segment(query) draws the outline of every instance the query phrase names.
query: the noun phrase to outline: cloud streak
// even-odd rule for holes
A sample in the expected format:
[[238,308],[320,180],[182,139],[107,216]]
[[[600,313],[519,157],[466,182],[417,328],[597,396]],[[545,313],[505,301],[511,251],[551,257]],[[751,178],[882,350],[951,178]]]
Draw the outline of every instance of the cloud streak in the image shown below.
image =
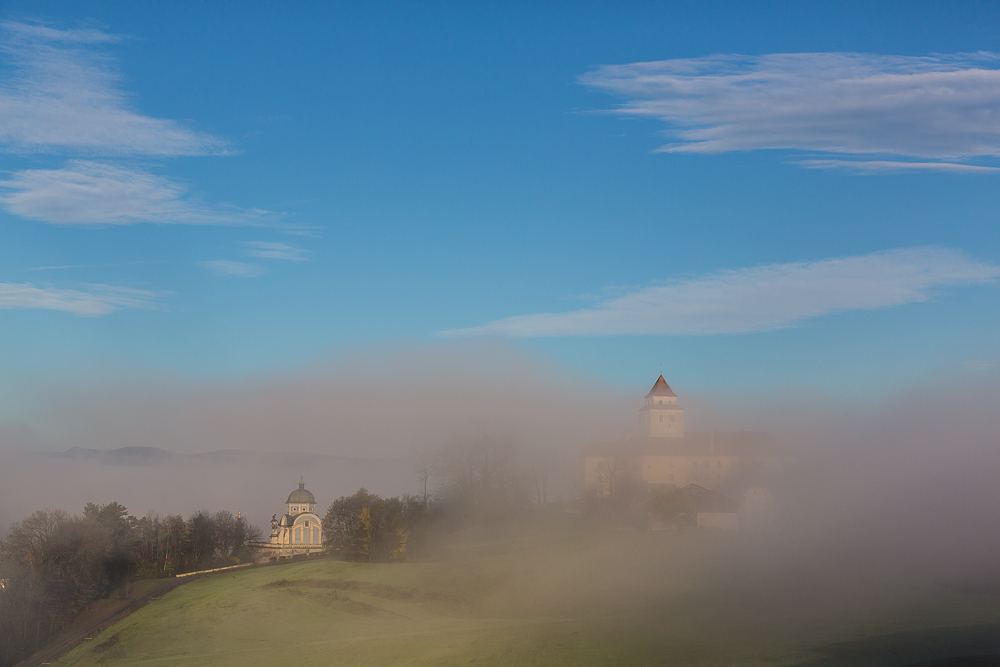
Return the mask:
[[845,154],[884,154],[937,159],[955,159],[1000,156],[1000,116],[995,111],[1000,104],[1000,55],[981,53],[916,57],[845,53],[801,53],[755,56],[727,55],[603,66],[578,78],[581,84],[624,98],[625,102],[613,112],[624,116],[654,118],[667,122],[672,141],[660,149],[665,152],[708,153],[769,149],[793,149]]
[[248,256],[266,259],[272,259],[290,261],[306,261],[304,249],[280,243],[257,241],[252,241],[245,244]]
[[255,264],[226,260],[212,260],[201,263],[204,267],[219,275],[248,278],[262,275],[265,271],[265,267]]
[[840,311],[889,307],[930,300],[936,287],[986,284],[1000,277],[1000,266],[977,261],[954,249],[928,247],[898,249],[865,255],[799,263],[775,264],[722,272],[646,287],[582,310],[508,317],[479,327],[448,330],[440,334],[447,337],[495,335],[520,337],[593,336],[636,334],[703,335],[761,332],[788,327],[802,320]]
[[44,25],[11,21],[0,23],[0,27],[7,35],[8,39],[26,41],[47,42],[73,44],[96,44],[117,42],[121,40],[121,36],[109,34],[95,29],[56,29]]
[[986,174],[1000,172],[1000,168],[944,162],[914,162],[875,160],[870,161],[858,160],[812,159],[792,162],[806,168],[815,169],[844,170],[852,171],[863,174],[898,173],[918,171],[935,171],[955,173],[975,173]]
[[94,316],[105,315],[125,308],[140,309],[160,309],[160,293],[106,285],[86,285],[86,290],[39,287],[29,283],[0,283],[0,309],[40,309],[67,312],[82,316]]
[[232,208],[212,208],[186,196],[184,186],[144,170],[87,161],[75,161],[60,169],[34,169],[15,172],[9,180],[0,181],[0,187],[7,190],[9,194],[0,195],[0,204],[11,213],[27,218],[62,225],[88,224],[123,225],[146,222],[181,224],[215,224],[256,225],[275,224],[281,216],[267,211]]
[[0,146],[9,152],[28,153],[71,151],[85,154],[168,156],[218,154],[228,151],[225,142],[208,134],[189,130],[173,120],[149,117],[133,109],[128,97],[121,89],[121,77],[111,68],[109,59],[94,49],[96,45],[116,41],[117,37],[94,30],[60,30],[49,27],[15,22],[0,23],[0,50],[13,70],[13,76],[6,76],[0,87]]

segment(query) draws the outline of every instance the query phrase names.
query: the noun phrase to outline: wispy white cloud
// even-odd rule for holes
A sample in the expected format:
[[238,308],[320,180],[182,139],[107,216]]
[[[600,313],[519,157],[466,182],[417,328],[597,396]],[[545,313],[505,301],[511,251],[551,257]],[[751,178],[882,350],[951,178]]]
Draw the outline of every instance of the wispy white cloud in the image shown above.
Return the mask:
[[201,263],[211,271],[220,275],[249,278],[261,275],[265,272],[265,268],[260,265],[228,260],[214,260]]
[[33,267],[27,268],[26,271],[38,271],[61,270],[67,270],[83,268],[91,268],[94,266],[92,265],[74,264],[76,265],[56,265]]
[[0,148],[15,152],[73,151],[104,155],[135,154],[155,156],[200,155],[227,152],[225,142],[208,134],[191,130],[170,119],[153,118],[136,111],[121,88],[121,78],[113,69],[108,57],[96,50],[95,46],[119,39],[96,30],[61,30],[42,25],[7,22],[0,24],[0,49],[13,71],[0,79]]
[[77,29],[57,29],[38,23],[28,23],[12,21],[7,21],[0,24],[0,28],[7,34],[8,38],[35,41],[75,44],[97,44],[121,41],[122,37],[118,35],[109,34],[96,29],[89,28]]
[[11,213],[31,219],[57,224],[107,224],[120,225],[148,222],[182,224],[218,224],[255,225],[276,224],[281,216],[266,211],[231,208],[212,208],[186,196],[182,185],[144,170],[86,161],[75,161],[60,169],[35,169],[16,172],[9,179],[0,181],[0,187],[9,192],[0,196],[0,204]]
[[[290,245],[272,242],[254,241],[244,244],[248,256],[264,259],[271,259],[293,261],[305,261],[304,250]],[[248,278],[257,277],[267,272],[266,267],[259,264],[228,260],[214,260],[201,263],[204,267],[217,274],[221,275]]]
[[144,261],[129,261],[123,262],[95,264],[50,265],[26,268],[25,271],[55,271],[79,269],[100,268],[111,268],[142,264],[147,263]]
[[247,250],[247,255],[258,258],[284,260],[289,261],[304,261],[306,258],[304,249],[280,243],[256,241],[245,243]]
[[1000,362],[981,360],[975,360],[963,362],[963,366],[971,370],[989,370],[1000,366]]
[[125,308],[160,309],[162,293],[105,285],[85,285],[83,290],[39,287],[29,283],[0,283],[0,309],[41,309],[62,311],[84,316],[95,316],[108,314]]
[[797,160],[792,163],[811,169],[823,169],[846,170],[864,174],[871,174],[916,171],[937,171],[957,173],[980,173],[984,174],[1000,172],[1000,168],[975,165],[960,164],[948,162],[910,162],[904,161],[812,159],[808,160]]
[[763,149],[795,149],[846,154],[886,154],[939,159],[958,159],[979,156],[1000,156],[1000,56],[982,53],[920,57],[892,56],[851,53],[804,53],[755,56],[726,55],[604,66],[578,78],[583,84],[625,98],[625,103],[614,112],[627,116],[657,118],[667,123],[672,141],[660,149],[669,152],[711,153]]
[[776,264],[722,272],[643,288],[590,308],[562,313],[548,313],[510,317],[478,327],[441,332],[445,336],[503,335],[525,337],[640,334],[695,335],[760,332],[788,327],[805,319],[840,311],[881,308],[929,300],[937,287],[984,284],[1000,278],[1000,266],[971,259],[955,249],[927,247],[890,250],[861,256],[839,258],[803,263]]

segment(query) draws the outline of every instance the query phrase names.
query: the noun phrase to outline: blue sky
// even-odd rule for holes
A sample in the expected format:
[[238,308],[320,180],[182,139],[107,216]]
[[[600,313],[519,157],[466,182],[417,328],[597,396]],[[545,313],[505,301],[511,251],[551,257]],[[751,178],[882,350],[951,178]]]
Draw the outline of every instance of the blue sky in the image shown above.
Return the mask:
[[987,3],[568,3],[392,5],[8,2],[3,7],[0,102],[0,376],[8,391],[33,374],[87,373],[110,367],[217,378],[282,370],[380,345],[450,345],[481,336],[510,340],[532,354],[617,387],[646,386],[661,368],[675,386],[724,392],[809,386],[824,391],[882,392],[938,375],[990,373],[1000,360],[1000,239],[996,207],[1000,165],[1000,10]]

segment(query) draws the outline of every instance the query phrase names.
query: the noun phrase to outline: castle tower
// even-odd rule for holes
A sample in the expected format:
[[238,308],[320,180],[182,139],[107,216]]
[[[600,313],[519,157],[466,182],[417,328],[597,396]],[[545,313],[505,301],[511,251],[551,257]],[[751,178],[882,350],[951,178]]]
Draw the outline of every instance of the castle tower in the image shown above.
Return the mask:
[[684,436],[684,410],[677,405],[677,396],[671,389],[661,374],[645,398],[647,403],[640,409],[640,416],[641,434],[647,437],[662,438],[679,438]]

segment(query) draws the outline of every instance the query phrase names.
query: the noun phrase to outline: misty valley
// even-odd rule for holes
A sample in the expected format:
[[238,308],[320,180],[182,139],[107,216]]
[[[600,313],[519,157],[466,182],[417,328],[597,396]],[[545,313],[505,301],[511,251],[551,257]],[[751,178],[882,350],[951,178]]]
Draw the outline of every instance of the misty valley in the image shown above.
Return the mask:
[[[913,432],[889,412],[838,434],[835,450],[814,435],[809,443],[788,440],[793,431],[691,431],[685,424],[698,421],[660,375],[624,437],[575,445],[531,442],[529,434],[484,423],[392,460],[231,451],[184,455],[154,448],[80,449],[19,461],[53,470],[67,462],[138,498],[120,479],[140,479],[152,498],[170,506],[170,494],[158,496],[154,479],[188,485],[197,503],[239,484],[284,490],[239,509],[196,510],[187,516],[150,511],[137,517],[121,502],[86,503],[80,515],[45,507],[14,521],[2,544],[1,624],[4,664],[244,664],[260,660],[281,643],[283,655],[302,664],[327,664],[333,650],[339,664],[538,664],[843,665],[990,664],[1000,656],[1000,548],[994,531],[977,530],[1000,517],[997,500],[990,473],[1000,465],[997,453],[968,440],[943,451],[927,440],[916,449]],[[324,502],[309,489],[314,479],[321,489],[364,484],[412,490],[393,495],[361,489]],[[888,418],[896,418],[897,433],[884,432]],[[295,489],[293,470],[304,471]],[[900,471],[899,454],[910,456]]]

